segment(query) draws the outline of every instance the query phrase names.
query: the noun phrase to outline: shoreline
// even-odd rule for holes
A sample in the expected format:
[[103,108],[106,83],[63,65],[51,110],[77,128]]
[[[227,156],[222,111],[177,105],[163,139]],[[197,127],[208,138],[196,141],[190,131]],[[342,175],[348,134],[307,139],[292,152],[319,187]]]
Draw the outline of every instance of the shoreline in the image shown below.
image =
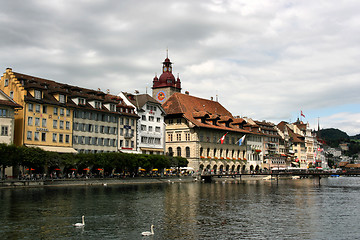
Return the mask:
[[[124,185],[151,184],[178,183],[203,182],[194,176],[172,176],[170,177],[139,177],[117,178],[92,178],[84,179],[86,178],[76,179],[56,179],[34,180],[15,180],[9,179],[0,181],[0,189],[23,188],[49,187],[72,186],[88,186],[105,185],[103,186],[112,185]],[[228,181],[228,182],[235,181],[272,181],[276,178],[270,179],[265,176],[267,175],[247,175],[243,176],[234,178],[225,176],[216,178],[212,178],[212,182],[217,183],[215,182]],[[279,179],[285,179],[284,177]]]
[[0,189],[19,188],[24,188],[47,187],[72,186],[80,186],[113,185],[120,185],[143,184],[160,184],[164,183],[185,182],[193,182],[197,181],[196,177],[190,176],[180,176],[178,177],[145,177],[123,178],[125,179],[117,178],[99,178],[77,179],[56,179],[34,180],[4,180],[0,181]]

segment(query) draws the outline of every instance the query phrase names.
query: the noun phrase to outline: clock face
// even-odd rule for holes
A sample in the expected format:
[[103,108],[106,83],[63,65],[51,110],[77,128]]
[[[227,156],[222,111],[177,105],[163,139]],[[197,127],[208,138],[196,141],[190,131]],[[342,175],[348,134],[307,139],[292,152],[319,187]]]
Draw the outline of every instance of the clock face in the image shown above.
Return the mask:
[[170,73],[172,69],[170,66],[169,69]]
[[159,91],[157,95],[157,99],[159,102],[163,102],[166,98],[166,95],[164,91]]
[[164,67],[164,72],[167,71],[167,67]]

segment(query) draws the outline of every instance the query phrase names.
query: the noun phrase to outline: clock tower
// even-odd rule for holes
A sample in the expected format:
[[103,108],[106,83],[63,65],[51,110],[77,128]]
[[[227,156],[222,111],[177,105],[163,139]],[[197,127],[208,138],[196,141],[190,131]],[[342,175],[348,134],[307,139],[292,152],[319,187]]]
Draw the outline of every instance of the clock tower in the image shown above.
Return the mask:
[[156,75],[153,80],[152,93],[153,98],[155,99],[162,104],[163,103],[174,93],[177,92],[181,92],[181,84],[179,76],[178,76],[176,80],[174,76],[172,73],[172,63],[168,57],[169,56],[167,56],[163,63],[162,72],[162,73],[159,78]]

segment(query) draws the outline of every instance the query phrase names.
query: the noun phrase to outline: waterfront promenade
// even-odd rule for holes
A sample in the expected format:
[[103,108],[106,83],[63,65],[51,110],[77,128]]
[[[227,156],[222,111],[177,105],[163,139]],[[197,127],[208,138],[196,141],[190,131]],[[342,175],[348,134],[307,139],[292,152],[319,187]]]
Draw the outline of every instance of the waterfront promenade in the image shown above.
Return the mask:
[[79,178],[45,179],[23,180],[14,179],[0,180],[0,188],[30,187],[53,186],[78,185],[94,185],[129,184],[138,184],[161,183],[184,182],[190,182],[195,181],[196,178],[191,176],[169,176],[165,177],[138,177],[116,178]]

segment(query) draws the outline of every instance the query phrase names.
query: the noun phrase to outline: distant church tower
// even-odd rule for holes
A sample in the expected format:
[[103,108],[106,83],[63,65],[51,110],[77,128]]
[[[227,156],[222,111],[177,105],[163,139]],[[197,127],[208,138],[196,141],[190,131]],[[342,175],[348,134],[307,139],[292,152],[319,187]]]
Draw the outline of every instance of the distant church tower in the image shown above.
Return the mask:
[[153,80],[152,93],[152,97],[158,101],[158,102],[163,103],[174,93],[177,92],[181,92],[181,84],[179,76],[178,76],[176,80],[175,79],[174,75],[172,73],[172,63],[168,57],[168,53],[167,56],[163,63],[163,67],[162,71],[163,71],[159,78],[158,79],[156,75]]

